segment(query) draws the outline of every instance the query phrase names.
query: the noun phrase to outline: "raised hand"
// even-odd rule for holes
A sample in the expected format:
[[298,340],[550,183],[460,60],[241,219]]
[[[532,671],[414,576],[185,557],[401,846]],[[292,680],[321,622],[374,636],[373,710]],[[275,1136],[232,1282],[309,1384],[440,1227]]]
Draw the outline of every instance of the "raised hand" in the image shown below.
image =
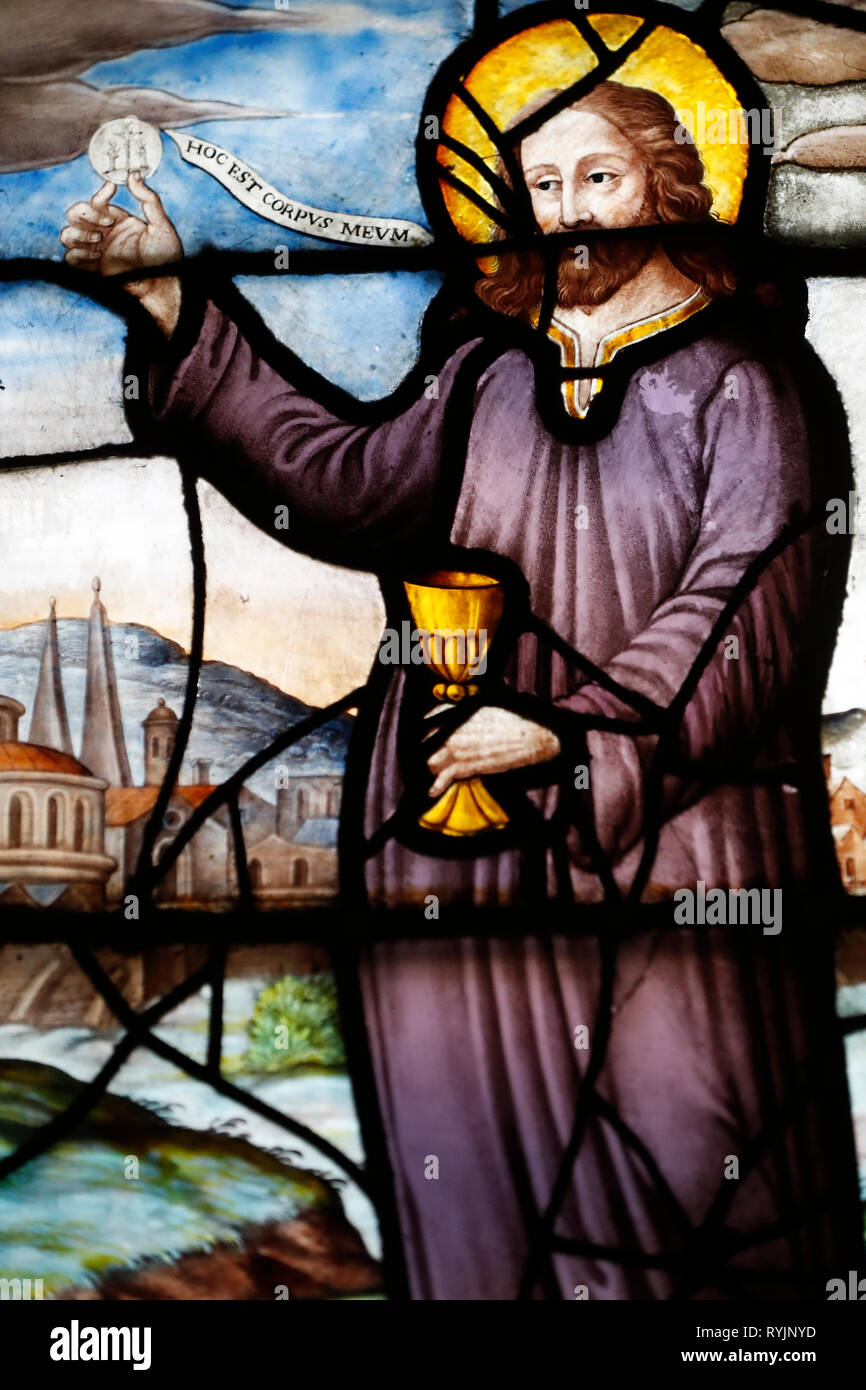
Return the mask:
[[[76,203],[67,212],[67,222],[60,234],[60,240],[67,249],[65,259],[69,264],[110,276],[179,260],[183,253],[182,244],[156,193],[135,173],[130,173],[128,184],[130,191],[141,204],[143,217],[134,216],[110,201],[116,191],[114,183],[106,182],[90,201]],[[172,277],[145,277],[124,283],[124,289],[141,300],[167,334],[174,329],[180,307],[180,282]]]

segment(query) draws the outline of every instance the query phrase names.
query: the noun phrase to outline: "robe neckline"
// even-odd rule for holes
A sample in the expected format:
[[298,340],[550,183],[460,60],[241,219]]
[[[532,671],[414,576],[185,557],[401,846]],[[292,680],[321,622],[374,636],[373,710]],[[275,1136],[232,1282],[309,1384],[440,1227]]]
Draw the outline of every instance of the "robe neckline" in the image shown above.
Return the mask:
[[[712,302],[701,286],[694,293],[678,304],[634,321],[611,331],[599,340],[592,366],[607,365],[622,348],[644,340],[684,322]],[[579,366],[579,346],[577,335],[566,325],[553,317],[546,335],[559,346],[561,363],[564,368],[573,369]],[[585,409],[581,409],[578,403],[578,379],[563,380],[561,392],[567,414],[575,418],[585,419],[603,384],[602,378],[592,378],[589,400]],[[537,326],[540,311],[536,309],[532,314],[533,323]]]

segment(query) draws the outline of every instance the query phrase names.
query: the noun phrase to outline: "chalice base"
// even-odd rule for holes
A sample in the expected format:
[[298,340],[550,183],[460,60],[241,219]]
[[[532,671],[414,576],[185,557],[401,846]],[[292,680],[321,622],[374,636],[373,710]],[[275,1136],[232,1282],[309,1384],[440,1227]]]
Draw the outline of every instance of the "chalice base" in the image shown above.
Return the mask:
[[467,836],[504,827],[509,823],[509,816],[486,789],[480,776],[468,780],[455,782],[418,821],[422,828],[453,836]]

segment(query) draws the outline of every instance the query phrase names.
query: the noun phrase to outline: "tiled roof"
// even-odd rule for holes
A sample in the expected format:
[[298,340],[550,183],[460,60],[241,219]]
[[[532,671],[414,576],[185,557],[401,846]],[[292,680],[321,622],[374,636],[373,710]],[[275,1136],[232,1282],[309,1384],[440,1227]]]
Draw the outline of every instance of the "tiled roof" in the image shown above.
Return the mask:
[[9,771],[28,771],[53,772],[85,776],[92,776],[88,769],[75,758],[58,750],[34,744],[15,742],[0,742],[0,772]]
[[312,847],[325,847],[329,848],[336,847],[339,822],[337,817],[314,817],[305,821],[295,835],[292,843]]
[[135,787],[108,788],[106,792],[106,819],[108,826],[128,825],[153,808],[159,788],[155,786]]
[[[150,811],[155,802],[160,787],[154,785],[141,787],[109,788],[106,792],[106,820],[109,825],[116,826],[129,824]],[[176,787],[175,792],[195,810],[215,788],[213,784],[194,784]]]
[[215,784],[193,784],[176,787],[178,794],[193,807],[197,808],[215,789]]

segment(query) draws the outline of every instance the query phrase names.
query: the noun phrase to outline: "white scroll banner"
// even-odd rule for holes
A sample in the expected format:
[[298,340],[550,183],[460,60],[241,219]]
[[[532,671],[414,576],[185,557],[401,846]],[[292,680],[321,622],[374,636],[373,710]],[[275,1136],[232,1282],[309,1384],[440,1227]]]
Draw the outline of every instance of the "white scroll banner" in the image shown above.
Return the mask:
[[210,141],[184,133],[167,130],[166,134],[175,142],[183,159],[210,174],[247,208],[261,217],[286,228],[319,238],[345,243],[371,245],[423,246],[432,243],[432,234],[416,222],[392,218],[383,218],[326,211],[300,202],[275,188],[235,155]]

